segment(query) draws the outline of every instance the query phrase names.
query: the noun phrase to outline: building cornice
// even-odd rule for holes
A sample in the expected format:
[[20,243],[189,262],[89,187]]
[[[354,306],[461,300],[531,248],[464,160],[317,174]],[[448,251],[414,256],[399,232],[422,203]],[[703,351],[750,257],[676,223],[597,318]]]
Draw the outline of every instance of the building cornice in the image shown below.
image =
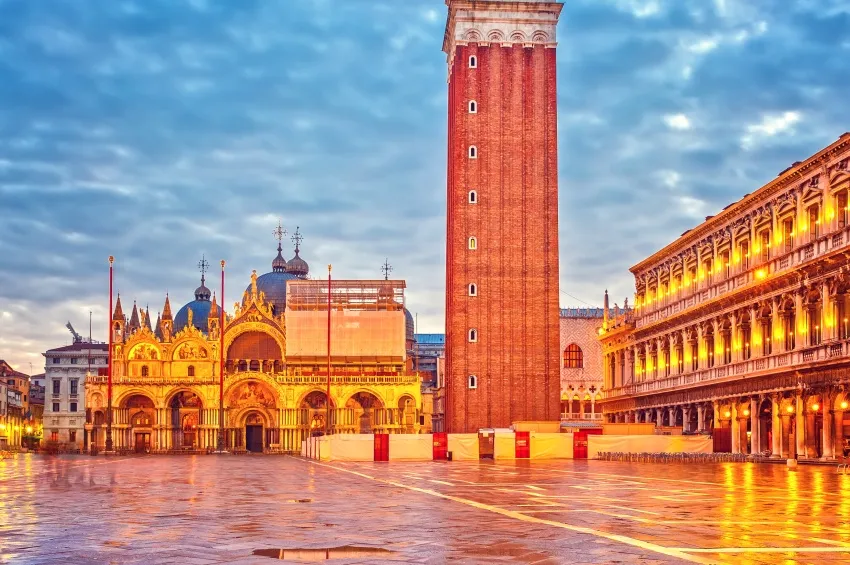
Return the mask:
[[652,267],[662,262],[672,255],[698,244],[704,238],[722,229],[737,217],[751,208],[800,182],[813,173],[820,173],[833,160],[844,153],[850,152],[850,132],[841,135],[838,140],[802,162],[796,163],[781,173],[774,179],[757,190],[725,208],[721,212],[690,230],[674,241],[630,268],[633,275],[637,277]]

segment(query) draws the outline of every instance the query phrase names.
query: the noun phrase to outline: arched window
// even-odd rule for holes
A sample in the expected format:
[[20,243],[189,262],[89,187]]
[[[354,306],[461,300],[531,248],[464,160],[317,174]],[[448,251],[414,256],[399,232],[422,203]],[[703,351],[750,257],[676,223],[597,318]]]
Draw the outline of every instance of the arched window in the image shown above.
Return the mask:
[[470,283],[468,287],[468,290],[469,296],[477,296],[477,285],[474,283]]
[[141,369],[141,376],[144,377],[148,377],[149,375],[149,368],[147,365],[143,365]]
[[475,329],[469,329],[468,336],[468,338],[469,342],[473,343],[477,342],[477,330]]
[[574,343],[567,346],[563,353],[563,364],[564,368],[583,368],[583,353],[581,349],[577,344]]
[[469,190],[468,200],[470,204],[476,204],[477,202],[477,193],[475,190],[471,190],[470,192]]
[[473,114],[477,113],[477,102],[474,100],[470,100],[468,105],[468,109],[469,113]]
[[477,68],[477,57],[473,55],[469,57],[469,68]]
[[252,360],[250,363],[250,371],[255,372],[259,372],[260,370],[260,362],[257,360]]
[[477,159],[477,147],[473,145],[469,147],[468,151],[468,155],[470,159]]
[[195,375],[195,367],[191,365],[188,368],[188,373],[187,373],[189,377],[194,377]]
[[468,242],[468,246],[470,250],[476,250],[477,248],[477,241],[476,237],[473,236],[469,238]]
[[468,388],[471,389],[476,389],[477,387],[477,376],[471,374],[468,378]]

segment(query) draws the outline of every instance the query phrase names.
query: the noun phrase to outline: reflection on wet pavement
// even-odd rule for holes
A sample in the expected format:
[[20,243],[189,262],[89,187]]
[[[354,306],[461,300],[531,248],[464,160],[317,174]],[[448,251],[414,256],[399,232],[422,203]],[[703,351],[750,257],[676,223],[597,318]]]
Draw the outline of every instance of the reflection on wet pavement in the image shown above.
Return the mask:
[[271,557],[298,562],[333,559],[334,563],[618,563],[744,563],[749,564],[850,563],[850,478],[828,467],[809,467],[789,472],[785,466],[742,464],[689,465],[570,461],[371,463],[319,463],[283,456],[251,457],[218,456],[97,458],[82,456],[47,457],[22,455],[0,462],[0,563],[78,563],[269,564]]
[[257,555],[282,560],[286,560],[306,562],[331,560],[342,559],[362,559],[368,557],[386,557],[393,552],[380,548],[373,548],[353,546],[342,546],[340,547],[321,549],[261,549],[253,551],[253,555]]

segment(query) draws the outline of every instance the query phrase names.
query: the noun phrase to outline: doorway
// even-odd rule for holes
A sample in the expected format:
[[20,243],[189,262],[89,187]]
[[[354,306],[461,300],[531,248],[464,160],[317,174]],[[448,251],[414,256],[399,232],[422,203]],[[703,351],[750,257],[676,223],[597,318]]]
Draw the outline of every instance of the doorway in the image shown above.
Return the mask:
[[246,447],[247,451],[255,453],[263,453],[263,425],[254,425],[250,424],[245,427],[246,433]]
[[135,432],[135,453],[145,453],[150,451],[150,440],[151,434],[148,432]]

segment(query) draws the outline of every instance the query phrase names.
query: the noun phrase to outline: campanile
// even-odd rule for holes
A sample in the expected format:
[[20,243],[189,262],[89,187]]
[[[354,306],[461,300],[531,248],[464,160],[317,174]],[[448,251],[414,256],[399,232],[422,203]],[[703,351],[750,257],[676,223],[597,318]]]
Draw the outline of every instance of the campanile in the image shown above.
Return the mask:
[[517,421],[559,420],[559,290],[556,53],[556,27],[563,3],[552,0],[446,0],[448,16],[443,46],[448,62],[448,126],[446,351],[447,425],[450,432],[476,432],[479,428],[506,427]]

